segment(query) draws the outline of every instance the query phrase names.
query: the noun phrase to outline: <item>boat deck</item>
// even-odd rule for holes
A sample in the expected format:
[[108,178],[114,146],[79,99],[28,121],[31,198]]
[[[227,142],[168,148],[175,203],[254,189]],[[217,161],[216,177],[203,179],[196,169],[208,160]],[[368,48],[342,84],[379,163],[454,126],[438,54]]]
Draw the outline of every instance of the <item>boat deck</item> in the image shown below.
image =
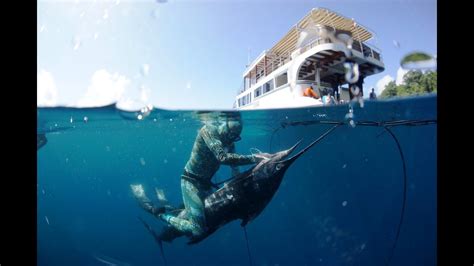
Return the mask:
[[[291,53],[298,49],[297,44],[301,30],[311,26],[322,25],[339,30],[350,32],[353,40],[352,49],[360,52],[366,57],[371,57],[381,62],[380,51],[374,47],[372,47],[364,43],[372,38],[373,34],[366,28],[357,23],[352,19],[347,18],[332,11],[320,8],[313,9],[295,25],[289,31],[285,36],[281,39],[269,50],[262,52],[248,67],[242,77],[247,77],[251,80],[251,84],[256,83],[259,79],[268,75],[291,60]],[[328,38],[316,38],[301,48],[301,53],[318,45],[333,42]]]

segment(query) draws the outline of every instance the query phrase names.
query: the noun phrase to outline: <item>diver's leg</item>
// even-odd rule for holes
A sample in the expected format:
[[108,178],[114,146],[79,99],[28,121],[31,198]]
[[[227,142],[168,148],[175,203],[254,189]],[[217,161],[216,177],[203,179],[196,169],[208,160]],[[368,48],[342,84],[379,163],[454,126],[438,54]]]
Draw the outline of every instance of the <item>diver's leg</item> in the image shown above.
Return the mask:
[[196,235],[201,233],[200,227],[191,219],[180,218],[171,214],[167,213],[163,213],[158,215],[159,218],[180,232],[186,235]]
[[183,200],[185,207],[186,213],[185,217],[179,217],[166,213],[160,214],[159,217],[166,222],[185,234],[198,235],[202,234],[204,231],[205,220],[204,213],[204,203],[199,196],[199,190],[190,182],[186,180],[182,179],[181,181],[181,185]]
[[160,214],[164,212],[164,207],[159,208],[154,205],[151,200],[147,197],[141,184],[139,185],[131,185],[132,192],[142,208],[153,215],[158,217],[159,215]]

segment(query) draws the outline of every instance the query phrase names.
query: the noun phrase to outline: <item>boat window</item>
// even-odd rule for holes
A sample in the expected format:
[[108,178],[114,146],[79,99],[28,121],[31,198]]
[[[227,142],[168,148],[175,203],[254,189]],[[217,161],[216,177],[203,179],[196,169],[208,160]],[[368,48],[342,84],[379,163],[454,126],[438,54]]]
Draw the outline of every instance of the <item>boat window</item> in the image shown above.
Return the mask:
[[264,94],[272,90],[273,90],[273,80],[270,80],[270,81],[266,83],[262,86],[263,90],[263,94]]
[[255,98],[259,97],[262,93],[262,88],[260,87],[258,88],[254,91],[254,98]]
[[250,79],[249,77],[245,77],[244,84],[244,89],[246,89],[250,88],[251,83],[250,85]]
[[276,77],[275,82],[276,80],[276,87],[279,87],[288,83],[288,79],[287,72],[284,73]]
[[239,105],[238,103],[239,107],[242,106],[249,104],[251,101],[251,93],[249,93],[245,95],[238,99]]

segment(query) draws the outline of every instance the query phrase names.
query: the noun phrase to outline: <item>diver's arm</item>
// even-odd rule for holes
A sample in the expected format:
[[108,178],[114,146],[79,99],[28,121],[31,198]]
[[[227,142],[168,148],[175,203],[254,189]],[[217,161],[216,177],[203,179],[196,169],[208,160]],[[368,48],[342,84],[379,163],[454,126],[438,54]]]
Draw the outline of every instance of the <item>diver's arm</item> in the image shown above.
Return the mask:
[[221,141],[212,135],[209,131],[204,128],[201,130],[201,134],[206,144],[215,156],[222,164],[229,165],[235,165],[233,166],[250,164],[258,162],[260,160],[256,156],[250,155],[240,155],[235,153],[231,153],[225,152]]
[[[236,175],[240,174],[240,172],[239,167],[235,165],[230,165],[231,169],[231,175],[234,176],[238,176]],[[235,153],[235,145],[233,142],[229,148],[229,152],[231,153]]]

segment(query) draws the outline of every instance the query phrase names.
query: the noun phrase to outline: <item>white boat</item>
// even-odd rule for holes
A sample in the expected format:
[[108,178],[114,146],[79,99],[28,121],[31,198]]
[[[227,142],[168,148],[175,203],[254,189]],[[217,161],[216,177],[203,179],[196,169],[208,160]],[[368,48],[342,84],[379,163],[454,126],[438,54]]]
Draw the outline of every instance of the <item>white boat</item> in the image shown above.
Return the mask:
[[[351,100],[355,96],[361,98],[364,78],[383,71],[384,67],[380,50],[366,42],[373,38],[373,33],[353,20],[342,16],[330,10],[321,8],[314,8],[294,26],[290,29],[288,33],[270,49],[264,51],[251,63],[247,67],[243,74],[243,84],[236,97],[232,108],[241,110],[258,109],[289,108],[315,106],[327,104],[335,104]],[[310,85],[315,93],[316,97],[305,96],[305,91]]]

